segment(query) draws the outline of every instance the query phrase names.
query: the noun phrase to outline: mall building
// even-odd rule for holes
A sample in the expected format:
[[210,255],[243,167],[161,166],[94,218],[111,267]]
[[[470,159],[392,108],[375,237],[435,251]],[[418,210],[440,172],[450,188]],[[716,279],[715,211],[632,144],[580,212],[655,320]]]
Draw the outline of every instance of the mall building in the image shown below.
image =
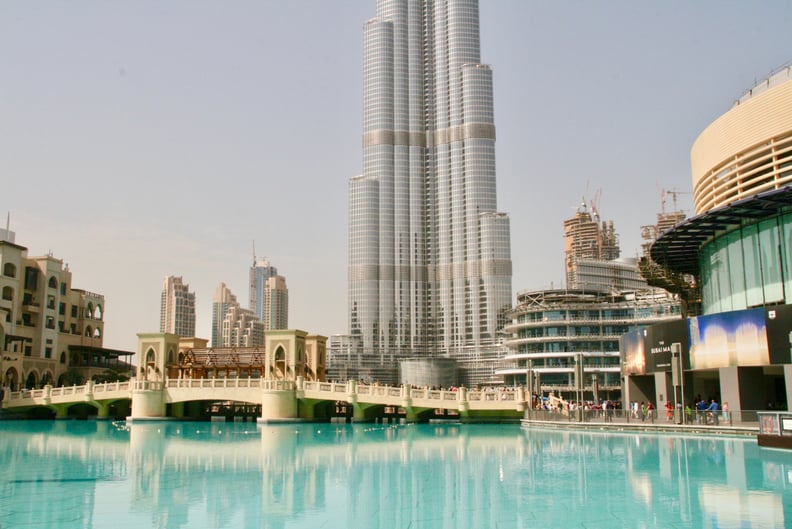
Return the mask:
[[654,401],[659,409],[668,401],[692,405],[696,396],[728,403],[730,410],[760,410],[786,407],[792,396],[792,233],[792,67],[786,67],[745,93],[731,108],[703,131],[692,147],[691,158],[695,215],[662,234],[651,246],[651,258],[668,277],[688,277],[701,294],[687,318],[659,324],[625,335],[620,343],[626,401]]

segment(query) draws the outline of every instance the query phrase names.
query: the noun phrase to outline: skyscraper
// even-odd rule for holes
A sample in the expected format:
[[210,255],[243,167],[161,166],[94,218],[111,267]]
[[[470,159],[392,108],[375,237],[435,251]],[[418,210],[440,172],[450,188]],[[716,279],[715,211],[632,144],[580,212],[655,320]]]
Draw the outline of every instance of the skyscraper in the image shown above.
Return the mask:
[[269,277],[265,285],[264,294],[264,303],[265,311],[263,321],[264,329],[268,330],[283,329],[288,329],[288,290],[285,277],[278,275]]
[[269,278],[277,275],[277,268],[271,266],[267,259],[257,260],[254,253],[253,264],[250,269],[249,282],[250,289],[249,292],[249,309],[253,311],[261,321],[264,321],[265,315],[267,311],[266,306],[265,286]]
[[224,346],[223,341],[223,324],[226,314],[231,307],[239,306],[236,297],[226,285],[225,283],[220,283],[215,292],[213,300],[212,319],[212,330],[211,343],[212,347],[219,347]]
[[461,382],[471,383],[485,379],[494,372],[486,360],[497,356],[498,336],[511,305],[511,270],[509,217],[496,209],[495,138],[491,69],[480,63],[478,0],[438,0],[434,1],[378,0],[376,17],[364,25],[363,174],[351,179],[349,190],[349,330],[360,343],[362,356],[381,365],[380,378],[403,357],[450,357],[459,361]]
[[189,291],[189,286],[182,281],[182,277],[168,276],[164,279],[161,300],[161,317],[160,332],[175,334],[184,337],[195,337],[195,294]]

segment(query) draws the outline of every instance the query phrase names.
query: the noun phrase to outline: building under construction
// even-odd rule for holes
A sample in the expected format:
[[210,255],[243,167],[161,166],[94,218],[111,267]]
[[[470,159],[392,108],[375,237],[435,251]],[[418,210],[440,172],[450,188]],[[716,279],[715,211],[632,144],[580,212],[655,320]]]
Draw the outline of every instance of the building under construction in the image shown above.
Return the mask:
[[564,221],[565,253],[565,261],[567,288],[583,288],[580,265],[580,261],[613,261],[619,258],[620,252],[618,240],[612,221],[601,221],[595,205],[589,208],[584,200],[573,217]]

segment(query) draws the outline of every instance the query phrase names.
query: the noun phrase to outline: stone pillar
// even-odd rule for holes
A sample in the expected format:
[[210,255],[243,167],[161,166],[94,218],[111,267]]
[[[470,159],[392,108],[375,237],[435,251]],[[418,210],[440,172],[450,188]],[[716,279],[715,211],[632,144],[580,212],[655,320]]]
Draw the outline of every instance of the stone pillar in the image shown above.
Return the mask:
[[166,406],[163,385],[156,382],[138,381],[134,379],[130,382],[133,388],[132,392],[131,415],[127,420],[163,418],[166,417]]
[[295,389],[271,389],[263,388],[261,395],[262,414],[257,422],[276,422],[284,420],[298,419],[298,407]]

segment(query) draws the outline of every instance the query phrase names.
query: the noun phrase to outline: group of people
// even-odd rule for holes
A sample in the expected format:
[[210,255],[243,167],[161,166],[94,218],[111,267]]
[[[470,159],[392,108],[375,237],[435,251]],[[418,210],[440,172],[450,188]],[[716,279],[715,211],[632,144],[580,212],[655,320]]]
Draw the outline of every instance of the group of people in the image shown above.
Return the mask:
[[[697,424],[707,424],[718,425],[721,412],[723,415],[724,419],[728,420],[728,403],[724,403],[722,409],[715,398],[711,398],[709,402],[698,395],[694,403],[694,408],[696,415],[696,420]],[[689,407],[686,410],[689,416],[692,411]]]

